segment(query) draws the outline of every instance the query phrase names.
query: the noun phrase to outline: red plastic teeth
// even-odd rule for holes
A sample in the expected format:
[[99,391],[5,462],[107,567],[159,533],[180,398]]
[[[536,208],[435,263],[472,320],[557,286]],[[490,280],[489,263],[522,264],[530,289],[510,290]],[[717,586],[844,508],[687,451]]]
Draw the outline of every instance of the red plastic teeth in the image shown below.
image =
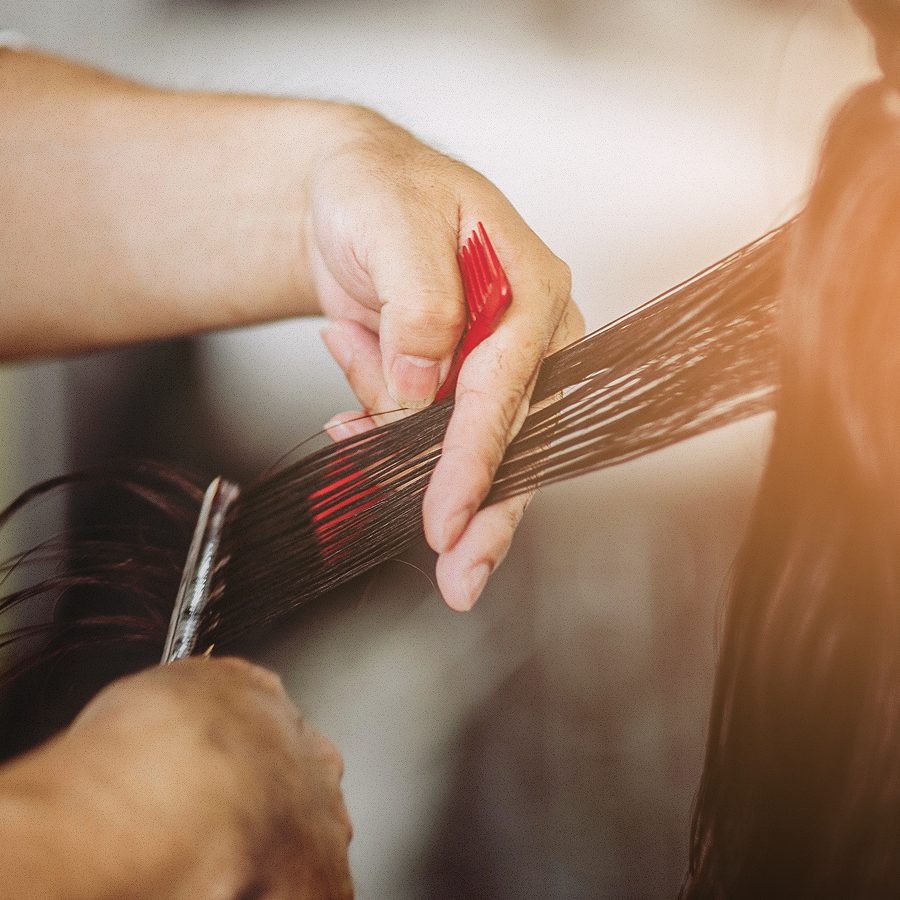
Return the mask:
[[[460,368],[471,351],[494,331],[513,298],[510,285],[483,224],[480,221],[457,255],[468,313],[466,329],[458,347],[449,373],[434,399],[438,402],[454,395]],[[339,560],[342,550],[353,537],[348,527],[353,519],[378,501],[378,495],[341,513],[344,508],[376,492],[377,487],[360,472],[352,469],[352,463],[342,464],[339,456],[333,463],[334,480],[310,495],[310,514],[315,531],[320,554],[332,562]],[[351,494],[346,489],[356,481],[357,487]]]
[[460,370],[465,360],[474,348],[495,331],[504,313],[512,301],[512,292],[507,278],[484,226],[480,221],[476,230],[471,235],[458,253],[458,258],[468,312],[467,328],[460,343],[448,376],[436,395],[436,401],[444,400],[454,394]]

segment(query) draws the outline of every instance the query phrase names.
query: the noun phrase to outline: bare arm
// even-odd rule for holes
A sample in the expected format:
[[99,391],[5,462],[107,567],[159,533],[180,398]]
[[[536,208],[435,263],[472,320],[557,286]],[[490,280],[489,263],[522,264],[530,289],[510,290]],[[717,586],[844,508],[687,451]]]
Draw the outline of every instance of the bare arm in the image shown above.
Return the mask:
[[351,130],[355,108],[319,102],[163,92],[37,53],[0,52],[0,268],[0,357],[63,352],[310,313],[317,309],[305,270],[302,221],[306,180],[317,158]]
[[364,408],[336,418],[330,430],[336,439],[379,423],[378,411],[427,406],[446,377],[466,319],[456,253],[479,220],[487,226],[516,297],[496,331],[468,357],[458,379],[455,409],[423,508],[426,538],[440,555],[436,580],[451,607],[469,609],[506,552],[526,501],[520,498],[480,510],[504,451],[524,421],[540,360],[582,334],[583,318],[571,299],[569,271],[538,238],[498,189],[474,170],[427,147],[407,132],[367,109],[331,103],[160,91],[37,54],[0,53],[0,357],[48,354],[245,324],[322,311],[333,320],[324,337]]

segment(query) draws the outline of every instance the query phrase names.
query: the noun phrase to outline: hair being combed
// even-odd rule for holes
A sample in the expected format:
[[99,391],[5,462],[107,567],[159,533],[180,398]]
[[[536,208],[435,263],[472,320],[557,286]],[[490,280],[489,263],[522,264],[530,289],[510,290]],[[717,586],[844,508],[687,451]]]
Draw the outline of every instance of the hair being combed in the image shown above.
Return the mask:
[[[534,403],[548,402],[527,417],[497,473],[488,503],[629,460],[771,407],[774,388],[774,313],[789,225],[740,250],[681,285],[545,360],[533,396]],[[218,646],[264,623],[397,555],[422,534],[422,496],[439,457],[441,441],[453,408],[447,401],[408,418],[325,449],[244,490],[234,509],[224,549],[221,586],[224,602],[210,603],[207,632]]]
[[[498,471],[488,503],[634,458],[771,407],[774,382],[774,312],[789,225],[759,239],[663,295],[544,361],[533,398],[546,402],[529,415]],[[324,449],[244,487],[229,515],[199,649],[211,645],[221,649],[402,552],[422,534],[421,504],[453,406],[449,400],[402,420]],[[45,596],[59,600],[54,620],[7,632],[2,641],[46,640],[6,674],[17,675],[75,655],[82,659],[85,646],[119,657],[120,667],[103,671],[102,680],[150,664],[159,658],[202,492],[202,481],[150,464],[121,464],[112,469],[57,479],[28,491],[7,510],[0,524],[34,497],[67,484],[105,484],[134,498],[136,522],[148,514],[153,525],[137,525],[132,533],[117,526],[114,534],[80,535],[49,543],[10,563],[7,568],[63,557],[60,573],[13,593],[0,603],[0,612]]]

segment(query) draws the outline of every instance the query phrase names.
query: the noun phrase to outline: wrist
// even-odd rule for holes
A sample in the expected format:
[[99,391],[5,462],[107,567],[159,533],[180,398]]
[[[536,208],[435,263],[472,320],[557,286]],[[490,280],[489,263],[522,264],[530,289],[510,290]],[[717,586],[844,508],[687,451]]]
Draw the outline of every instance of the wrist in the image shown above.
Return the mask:
[[[327,265],[328,250],[340,245],[358,247],[366,238],[368,229],[347,215],[358,205],[359,197],[354,195],[353,176],[369,168],[375,175],[388,178],[390,174],[385,161],[376,158],[390,152],[389,148],[401,136],[408,137],[407,133],[371,109],[358,105],[322,102],[315,104],[319,127],[304,172],[302,183],[303,200],[300,230],[302,250],[299,257],[301,264],[297,271],[297,292],[315,303],[314,313],[321,314],[319,290]],[[295,116],[295,127],[303,128],[303,117]],[[356,264],[365,267],[365,262],[357,257]]]
[[[138,158],[128,169],[145,174],[148,160],[159,168],[156,179],[141,178],[148,195],[132,206],[133,218],[125,225],[129,235],[125,256],[133,261],[131,271],[140,271],[144,259],[147,291],[155,291],[162,324],[171,329],[172,322],[182,322],[181,331],[218,329],[319,313],[318,302],[310,273],[307,222],[315,182],[328,161],[372,136],[377,128],[395,128],[367,108],[327,101],[242,95],[147,91],[130,101],[131,140],[137,144]],[[170,196],[172,200],[161,231],[148,226],[148,213]],[[166,270],[153,262],[163,256],[170,261],[171,282],[159,278]],[[153,253],[153,235],[161,235],[168,246]],[[169,223],[179,223],[186,236],[170,235]]]

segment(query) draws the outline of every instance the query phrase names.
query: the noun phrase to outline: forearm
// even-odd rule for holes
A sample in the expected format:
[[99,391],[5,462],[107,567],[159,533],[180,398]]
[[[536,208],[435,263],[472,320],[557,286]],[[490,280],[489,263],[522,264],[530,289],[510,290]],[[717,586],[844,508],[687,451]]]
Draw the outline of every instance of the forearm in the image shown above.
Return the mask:
[[0,357],[75,351],[93,346],[155,338],[313,312],[303,242],[306,180],[320,155],[329,152],[352,125],[353,110],[327,103],[158,91],[39,54],[0,52],[0,237]]

